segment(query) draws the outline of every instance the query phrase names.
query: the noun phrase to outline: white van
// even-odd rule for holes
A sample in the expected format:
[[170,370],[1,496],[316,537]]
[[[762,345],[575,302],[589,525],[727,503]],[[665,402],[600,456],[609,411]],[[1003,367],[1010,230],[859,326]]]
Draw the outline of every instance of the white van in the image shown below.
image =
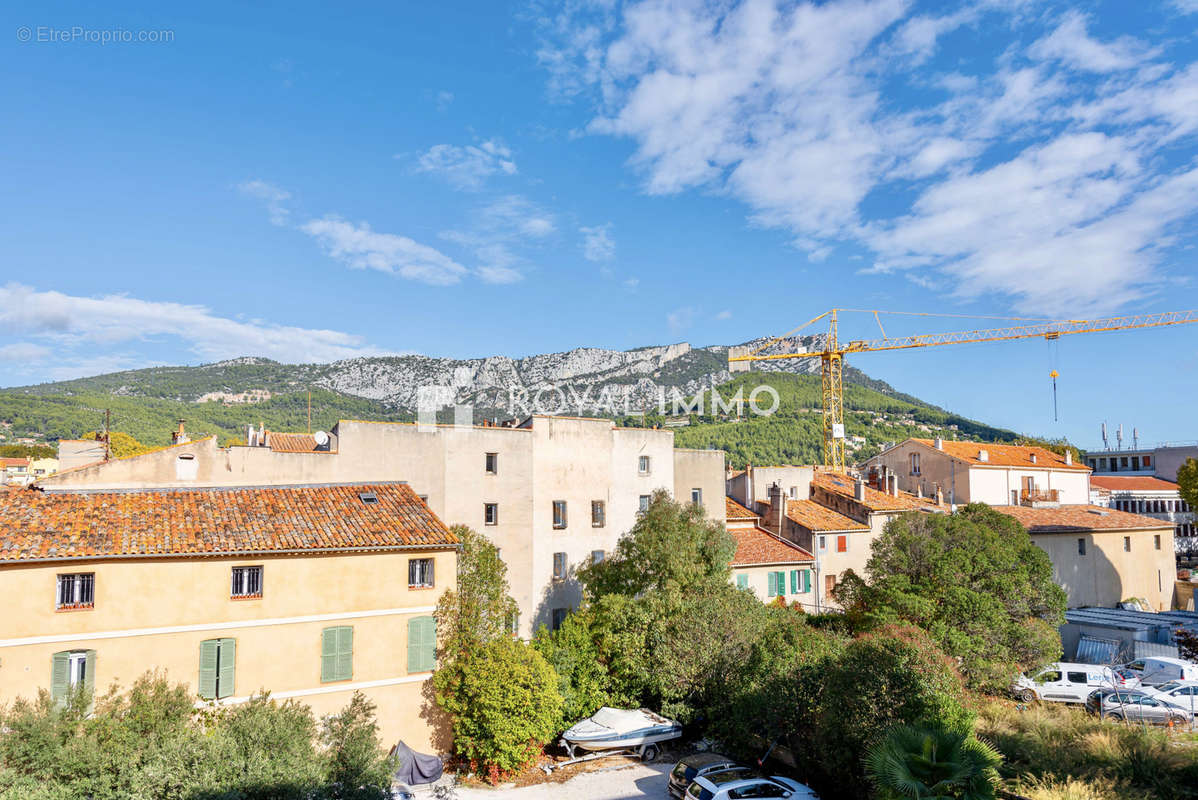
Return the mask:
[[1108,666],[1063,662],[1051,663],[1030,676],[1022,675],[1018,677],[1011,688],[1015,696],[1026,703],[1037,700],[1059,702],[1084,703],[1091,692],[1100,688],[1113,688],[1126,686],[1125,681]]
[[1144,686],[1155,686],[1171,681],[1181,681],[1198,680],[1198,665],[1178,658],[1163,657],[1147,657],[1135,660],[1126,664],[1125,668],[1133,671]]

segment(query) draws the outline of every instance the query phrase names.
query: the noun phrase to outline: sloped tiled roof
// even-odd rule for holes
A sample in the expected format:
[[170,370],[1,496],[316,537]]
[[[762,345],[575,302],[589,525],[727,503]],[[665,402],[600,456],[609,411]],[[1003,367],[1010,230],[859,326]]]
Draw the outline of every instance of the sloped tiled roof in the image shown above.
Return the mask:
[[[459,540],[405,483],[377,483],[321,486],[48,493],[31,489],[0,494],[0,563],[16,561],[133,556],[165,556],[428,547],[439,548],[455,546]],[[363,502],[360,493],[374,493],[377,503]]]
[[1133,476],[1093,475],[1090,480],[1091,486],[1112,491],[1140,491],[1177,492],[1179,484],[1153,476]]
[[28,467],[30,463],[30,459],[26,458],[12,458],[4,457],[0,459],[0,468],[15,467],[23,466]]
[[[942,452],[976,466],[997,466],[1089,471],[1089,467],[1075,460],[1072,464],[1066,464],[1064,456],[1041,447],[1031,446],[943,440],[942,445]],[[913,439],[913,440],[935,450],[934,440],[926,439]],[[978,457],[981,450],[987,451],[988,461],[981,461]],[[1034,454],[1036,462],[1031,461]]]
[[[866,484],[864,491],[864,501],[857,501],[870,511],[906,511],[935,508],[934,500],[927,498],[921,499],[909,493],[901,491],[895,496],[877,490]],[[831,492],[853,499],[855,479],[842,473],[826,472],[817,472],[814,477],[812,483]]]
[[747,528],[729,529],[729,533],[735,538],[737,545],[736,552],[731,563],[731,567],[776,564],[804,563],[814,561],[814,557],[808,552],[797,545],[780,538],[761,528]]
[[742,519],[749,520],[759,518],[759,515],[729,497],[726,497],[726,519]]
[[268,433],[267,441],[271,450],[275,452],[301,453],[318,452],[329,452],[317,450],[317,445],[314,435],[302,433],[281,433],[272,431]]
[[786,508],[787,517],[807,529],[813,531],[869,531],[870,527],[835,511],[827,508],[812,500],[788,500]]
[[1044,533],[1101,530],[1125,530],[1174,528],[1171,522],[1140,515],[1089,505],[1080,504],[1055,507],[995,506],[995,510],[1019,520],[1030,533]]

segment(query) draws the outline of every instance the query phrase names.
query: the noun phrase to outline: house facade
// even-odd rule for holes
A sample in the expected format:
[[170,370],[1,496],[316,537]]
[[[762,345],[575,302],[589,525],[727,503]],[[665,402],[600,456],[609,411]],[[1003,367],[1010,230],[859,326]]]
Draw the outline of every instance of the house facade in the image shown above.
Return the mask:
[[432,615],[439,595],[455,582],[458,540],[406,484],[378,483],[333,486],[80,492],[9,491],[0,494],[0,602],[8,616],[0,646],[0,702],[49,690],[57,702],[78,685],[102,692],[115,683],[126,688],[147,670],[163,670],[170,681],[185,684],[202,702],[237,703],[264,689],[277,699],[297,698],[319,715],[339,711],[359,689],[377,703],[380,731],[386,742],[402,739],[419,748],[444,747],[424,693],[434,665],[436,634]]
[[214,438],[199,439],[136,457],[80,466],[38,481],[45,488],[119,488],[278,485],[404,480],[447,525],[464,524],[487,536],[499,549],[519,611],[518,630],[527,637],[542,623],[552,627],[581,602],[581,587],[573,577],[575,568],[611,551],[656,490],[665,490],[679,500],[701,503],[711,519],[724,524],[724,453],[718,450],[674,450],[672,430],[617,427],[611,420],[535,416],[514,427],[436,425],[342,421],[327,436],[251,430],[247,446],[218,447]]
[[1091,478],[1091,494],[1096,505],[1145,516],[1172,524],[1174,531],[1174,542],[1177,553],[1190,553],[1198,549],[1198,532],[1195,528],[1195,517],[1193,509],[1181,498],[1177,484],[1152,475],[1095,474]]
[[764,602],[782,601],[791,604],[798,603],[806,612],[818,609],[815,599],[817,584],[814,571],[815,559],[811,553],[762,527],[760,518],[753,512],[728,498],[726,510],[728,531],[736,541],[736,550],[731,562],[730,579],[739,589],[750,591]]
[[1088,606],[1111,607],[1125,599],[1141,598],[1157,612],[1172,608],[1176,573],[1172,523],[1137,514],[1083,504],[1053,507],[995,506],[996,510],[1018,520],[1027,530],[1033,543],[1047,551],[1053,566],[1054,580],[1066,590],[1068,608]]
[[898,444],[867,460],[861,470],[884,481],[894,480],[899,490],[925,497],[940,495],[951,505],[979,502],[995,505],[1018,505],[1024,502],[1055,502],[1063,504],[1089,504],[1089,467],[1074,460],[1071,454],[1061,455],[1041,447],[913,438]]

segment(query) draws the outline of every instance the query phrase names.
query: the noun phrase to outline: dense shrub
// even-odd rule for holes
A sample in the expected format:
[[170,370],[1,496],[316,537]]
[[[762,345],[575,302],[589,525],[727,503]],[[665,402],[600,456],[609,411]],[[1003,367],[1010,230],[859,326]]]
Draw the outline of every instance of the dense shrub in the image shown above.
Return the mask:
[[79,696],[58,708],[44,691],[34,700],[18,699],[0,714],[0,798],[4,800],[56,800],[75,797],[96,800],[183,798],[190,800],[318,800],[385,798],[390,785],[390,766],[378,745],[372,706],[357,694],[345,711],[324,721],[325,736],[317,742],[317,725],[308,706],[292,701],[280,703],[260,695],[241,705],[196,710],[185,687],[168,683],[162,676],[146,674],[124,693],[115,691],[96,699],[93,715],[85,714],[91,698]]
[[557,730],[561,719],[562,700],[558,690],[558,675],[532,645],[505,636],[482,645],[460,663],[452,689],[444,690],[438,685],[437,703],[452,717],[454,745],[457,756],[477,765],[493,779],[526,766],[532,762]]
[[542,626],[534,636],[533,645],[554,669],[559,678],[559,691],[563,699],[561,727],[566,727],[591,715],[602,706],[620,705],[630,700],[616,691],[608,668],[595,640],[591,625],[591,614],[585,610],[568,615],[558,630],[552,631]]

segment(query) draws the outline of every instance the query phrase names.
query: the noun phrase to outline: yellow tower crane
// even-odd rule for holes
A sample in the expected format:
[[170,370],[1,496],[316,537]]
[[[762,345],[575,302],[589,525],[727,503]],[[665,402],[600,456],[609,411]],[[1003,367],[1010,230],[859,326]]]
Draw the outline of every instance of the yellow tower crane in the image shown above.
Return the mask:
[[[913,314],[910,312],[886,312],[875,310],[835,308],[756,348],[732,348],[729,353],[729,367],[732,372],[749,371],[749,362],[802,358],[819,358],[821,362],[824,447],[824,465],[838,471],[845,469],[845,434],[843,410],[843,363],[845,354],[1042,337],[1048,340],[1054,340],[1066,335],[1178,325],[1198,322],[1198,311],[1181,311],[1087,320],[1033,320],[1005,317],[997,319],[1022,319],[1029,324],[1012,327],[982,329],[900,337],[887,337],[879,316],[883,313]],[[841,343],[838,337],[838,312],[859,311],[874,314],[883,337],[872,340],[857,340]],[[796,332],[826,318],[829,326],[822,348],[804,352],[762,353]],[[919,313],[915,316],[968,316]]]

